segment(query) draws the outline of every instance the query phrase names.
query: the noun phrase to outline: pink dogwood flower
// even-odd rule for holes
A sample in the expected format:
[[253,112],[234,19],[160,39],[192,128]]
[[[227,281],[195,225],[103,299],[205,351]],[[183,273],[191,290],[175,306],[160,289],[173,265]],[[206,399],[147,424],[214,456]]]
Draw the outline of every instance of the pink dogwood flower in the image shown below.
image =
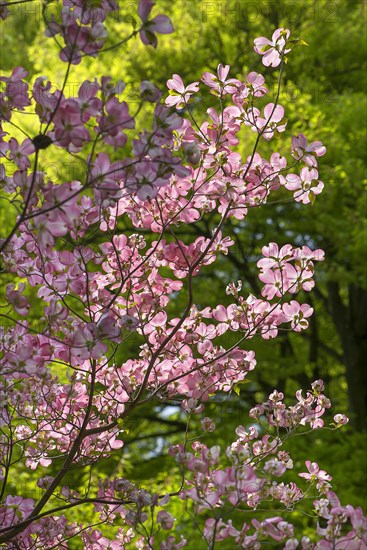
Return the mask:
[[5,93],[9,102],[11,107],[14,107],[20,110],[24,110],[24,107],[30,105],[30,99],[28,95],[28,84],[21,81],[28,75],[28,71],[21,67],[15,67],[12,72],[10,77],[1,76],[0,81],[6,82],[6,88]]
[[322,482],[329,481],[333,478],[325,471],[320,469],[317,463],[316,462],[306,461],[305,463],[309,473],[303,473],[297,474],[301,477],[309,481],[312,481],[317,480]]
[[241,82],[236,79],[230,79],[226,80],[230,69],[229,65],[224,66],[220,63],[217,68],[217,75],[207,72],[204,73],[201,80],[208,86],[211,88],[211,93],[218,96],[222,95],[229,93],[236,93],[241,86]]
[[284,115],[284,108],[280,105],[275,106],[275,103],[269,103],[264,109],[264,117],[256,117],[254,126],[252,126],[252,130],[261,132],[263,137],[267,140],[270,140],[273,136],[275,131],[279,132],[283,132],[285,130],[287,122],[283,121]]
[[287,174],[285,186],[288,190],[294,191],[293,195],[296,202],[302,202],[304,205],[314,201],[315,195],[320,194],[324,187],[324,183],[318,179],[318,171],[314,168],[305,167],[301,169],[300,176],[293,174]]
[[334,421],[337,425],[338,427],[346,424],[350,421],[349,420],[347,416],[343,414],[336,414],[334,417]]
[[135,127],[135,122],[133,118],[129,113],[129,109],[127,103],[123,101],[120,102],[117,97],[110,97],[105,106],[106,113],[96,118],[99,126],[95,127],[95,131],[100,131],[102,134],[104,143],[111,145],[115,148],[124,146],[127,140],[126,134],[120,132],[124,129],[131,129]]
[[303,134],[299,134],[292,137],[292,156],[297,160],[303,160],[308,166],[317,168],[318,163],[317,162],[316,157],[320,157],[326,154],[326,148],[321,141],[316,141],[309,144],[307,139]]
[[139,16],[143,23],[140,31],[139,32],[142,42],[146,45],[152,45],[154,49],[157,47],[158,41],[155,33],[164,34],[172,34],[174,31],[170,18],[165,15],[158,15],[151,20],[148,20],[151,11],[155,4],[152,0],[140,0],[138,10]]
[[25,290],[26,286],[24,283],[19,283],[17,291],[12,283],[6,286],[6,290],[7,298],[9,302],[14,308],[14,309],[19,315],[26,316],[29,312],[30,306],[26,297],[21,294]]
[[313,308],[306,304],[300,305],[297,301],[293,300],[288,304],[284,304],[282,308],[283,312],[288,320],[291,322],[291,326],[294,331],[299,332],[307,328],[309,323],[306,318],[311,316],[313,312]]
[[254,48],[255,52],[262,56],[262,63],[267,67],[277,67],[281,62],[283,56],[290,51],[290,49],[286,49],[287,41],[290,35],[289,29],[279,28],[272,34],[272,40],[262,37],[256,38],[254,41],[255,46]]
[[193,94],[199,91],[199,83],[195,82],[185,87],[183,82],[180,76],[175,73],[172,78],[167,81],[167,87],[169,88],[170,92],[169,91],[170,96],[166,98],[165,103],[171,107],[175,105],[177,109],[184,108]]
[[13,510],[14,515],[19,513],[19,515],[22,519],[28,516],[32,511],[34,507],[34,500],[29,498],[24,499],[23,497],[19,496],[14,496],[8,495],[5,499],[5,503],[10,510],[8,511]]
[[68,99],[61,102],[55,115],[53,121],[55,125],[55,128],[52,136],[60,147],[69,148],[74,152],[80,151],[84,143],[90,140],[90,136],[89,131],[85,127],[81,118],[80,105],[76,99]]
[[29,138],[25,139],[21,145],[15,138],[10,138],[9,143],[9,156],[17,165],[20,170],[25,170],[30,167],[31,164],[28,155],[29,155],[35,152],[35,148],[33,144]]
[[264,246],[262,249],[262,253],[264,257],[257,262],[257,266],[263,270],[281,266],[282,265],[286,265],[287,262],[292,259],[293,255],[293,251],[292,246],[288,244],[284,246],[279,249],[278,245],[272,241],[268,246]]
[[100,88],[99,84],[95,81],[93,82],[85,80],[80,87],[78,93],[78,98],[77,100],[80,106],[81,118],[84,123],[88,121],[91,117],[95,117],[100,115],[102,105],[102,101],[95,96]]

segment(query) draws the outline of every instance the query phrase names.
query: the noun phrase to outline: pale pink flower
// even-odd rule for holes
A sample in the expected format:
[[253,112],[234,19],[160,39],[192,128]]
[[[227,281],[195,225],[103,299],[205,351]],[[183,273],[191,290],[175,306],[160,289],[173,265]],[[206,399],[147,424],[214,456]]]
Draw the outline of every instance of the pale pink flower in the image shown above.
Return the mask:
[[99,84],[96,82],[92,82],[87,80],[82,83],[79,89],[78,94],[78,98],[77,100],[80,106],[81,118],[84,123],[88,121],[91,117],[95,117],[101,114],[102,102],[96,95],[100,88]]
[[9,143],[9,157],[16,163],[20,170],[25,170],[31,166],[29,155],[35,152],[35,148],[31,140],[27,138],[20,145],[15,138],[10,138]]
[[6,87],[5,94],[9,102],[11,107],[14,107],[20,110],[24,110],[24,107],[30,105],[30,99],[28,95],[28,84],[21,81],[28,75],[28,71],[21,67],[15,67],[12,72],[10,77],[1,76],[0,81],[6,82]]
[[127,103],[123,101],[120,102],[117,97],[110,97],[105,106],[105,114],[97,118],[99,125],[99,130],[104,133],[115,136],[123,129],[131,129],[135,127],[135,122],[129,113],[129,109]]
[[80,105],[76,99],[68,99],[61,102],[57,110],[53,120],[55,126],[51,137],[54,138],[58,145],[65,148],[69,148],[74,151],[79,151],[82,147],[84,143],[90,140],[90,136],[89,131],[85,127],[81,118]]
[[319,379],[318,379],[311,384],[311,388],[318,394],[320,394],[324,389],[324,384],[323,380]]
[[262,75],[258,73],[253,71],[254,72],[250,72],[247,78],[248,82],[247,82],[249,87],[253,93],[254,97],[261,97],[267,93],[268,89],[264,86],[265,80],[265,79]]
[[139,32],[142,42],[146,45],[152,45],[154,49],[157,47],[158,41],[155,33],[164,34],[170,34],[175,32],[170,19],[165,15],[158,15],[151,20],[148,20],[151,11],[155,4],[152,0],[140,0],[138,10],[139,16],[143,23],[140,31]]
[[317,463],[316,462],[306,461],[305,463],[309,473],[303,473],[297,474],[301,477],[309,481],[312,481],[317,480],[322,482],[325,481],[329,481],[333,478],[325,471],[320,469]]
[[347,416],[343,414],[338,414],[334,416],[334,421],[337,425],[338,427],[346,424],[350,421],[349,420]]
[[288,244],[283,246],[279,249],[278,245],[272,241],[268,246],[264,246],[262,249],[263,258],[257,262],[257,266],[262,269],[268,269],[285,265],[288,261],[292,259],[293,255],[293,250],[292,246]]
[[170,91],[170,95],[165,99],[165,104],[171,107],[175,105],[178,110],[184,108],[187,104],[191,96],[195,93],[199,91],[199,83],[195,82],[185,87],[183,82],[180,76],[175,73],[172,78],[167,81],[167,86]]
[[291,322],[291,326],[294,331],[299,332],[307,328],[308,326],[308,322],[306,318],[311,316],[313,312],[313,308],[306,304],[300,305],[297,301],[293,300],[288,304],[283,304],[282,309],[284,314],[287,320]]
[[255,52],[263,56],[262,59],[262,63],[267,66],[277,67],[281,63],[282,57],[290,51],[290,49],[286,49],[287,42],[291,32],[287,29],[279,28],[272,34],[272,40],[262,37],[256,38],[254,41],[255,46],[254,48]]
[[33,509],[35,504],[33,499],[28,498],[24,499],[20,496],[14,496],[8,495],[5,499],[5,503],[8,508],[14,510],[15,513],[18,509],[22,518],[26,517],[31,513]]
[[262,136],[267,140],[270,140],[273,136],[275,131],[279,132],[283,132],[285,130],[287,122],[284,120],[284,109],[281,105],[277,105],[277,106],[273,103],[269,103],[264,109],[264,117],[257,116],[254,124],[252,127],[253,131],[261,132]]
[[302,160],[311,167],[317,168],[318,163],[317,162],[316,157],[320,157],[326,154],[326,148],[321,141],[317,141],[313,142],[309,145],[306,137],[302,134],[298,134],[295,138],[295,136],[292,137],[292,156],[297,160]]
[[224,66],[220,63],[217,68],[217,75],[207,72],[203,73],[201,80],[208,86],[211,88],[211,93],[218,96],[223,95],[228,93],[233,94],[237,92],[240,88],[242,83],[238,80],[233,78],[226,80],[230,69],[229,65]]
[[314,168],[305,167],[301,169],[300,176],[293,174],[287,174],[285,186],[288,190],[294,191],[293,195],[296,202],[300,202],[307,204],[313,201],[316,195],[320,194],[324,187],[324,183],[318,179],[318,171]]

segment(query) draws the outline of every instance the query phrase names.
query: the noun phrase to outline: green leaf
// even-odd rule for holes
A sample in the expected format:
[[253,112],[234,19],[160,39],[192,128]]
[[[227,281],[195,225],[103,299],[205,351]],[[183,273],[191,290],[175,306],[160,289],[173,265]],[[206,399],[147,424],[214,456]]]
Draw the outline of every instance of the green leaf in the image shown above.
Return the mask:
[[240,386],[239,384],[235,384],[232,389],[233,389],[233,390],[239,397],[240,393]]

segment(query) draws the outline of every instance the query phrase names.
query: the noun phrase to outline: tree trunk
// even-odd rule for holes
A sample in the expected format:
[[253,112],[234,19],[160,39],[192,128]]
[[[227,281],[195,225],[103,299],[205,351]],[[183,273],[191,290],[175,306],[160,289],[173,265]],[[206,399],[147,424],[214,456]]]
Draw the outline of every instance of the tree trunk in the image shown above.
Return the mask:
[[343,359],[346,369],[346,376],[348,387],[348,397],[351,414],[351,422],[354,428],[359,431],[366,431],[367,401],[367,291],[352,284],[348,288],[348,300],[345,304],[342,299],[339,284],[335,282],[330,282],[329,289],[330,310],[340,338],[343,351]]

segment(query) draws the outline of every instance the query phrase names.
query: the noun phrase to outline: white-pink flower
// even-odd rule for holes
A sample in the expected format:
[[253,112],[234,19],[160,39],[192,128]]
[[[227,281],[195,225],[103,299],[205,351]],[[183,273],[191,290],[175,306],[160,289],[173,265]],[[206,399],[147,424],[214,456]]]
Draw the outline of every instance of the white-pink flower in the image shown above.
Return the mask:
[[230,79],[226,80],[230,69],[229,65],[224,66],[220,63],[217,68],[217,75],[207,72],[203,73],[201,80],[208,86],[211,88],[211,93],[218,96],[222,94],[232,93],[232,94],[237,92],[242,84],[239,80],[235,79]]
[[350,421],[349,420],[347,416],[343,414],[336,414],[334,417],[334,421],[337,425],[338,427],[346,424]]
[[29,138],[25,139],[20,145],[15,138],[11,137],[8,144],[9,148],[9,157],[16,163],[20,170],[25,170],[31,166],[29,156],[35,152],[35,148],[32,142]]
[[167,81],[167,86],[170,91],[168,96],[165,101],[166,105],[171,107],[175,105],[177,109],[181,109],[185,107],[190,99],[191,95],[199,91],[199,83],[195,82],[185,87],[181,77],[177,74],[174,74],[172,78]]
[[280,267],[280,265],[284,265],[293,258],[293,249],[291,245],[287,244],[280,248],[280,251],[277,243],[271,242],[268,246],[264,246],[262,249],[263,258],[257,262],[257,266],[262,269],[268,269],[276,267]]
[[317,463],[316,462],[306,461],[305,463],[309,473],[303,473],[297,474],[301,477],[309,481],[317,480],[320,481],[329,481],[333,478],[325,471],[320,469]]
[[321,141],[317,141],[313,142],[309,145],[306,137],[302,133],[292,137],[292,155],[295,159],[299,160],[303,160],[308,166],[317,168],[318,163],[317,162],[316,157],[320,157],[326,154],[326,148]]
[[284,116],[284,108],[280,105],[276,105],[273,103],[268,103],[264,109],[264,117],[256,117],[254,126],[252,126],[252,130],[260,132],[265,139],[270,140],[273,136],[275,131],[279,132],[283,132],[286,127],[287,121],[283,120]]
[[287,29],[279,28],[272,34],[272,40],[262,37],[256,38],[254,41],[255,46],[254,48],[255,52],[263,56],[262,59],[262,63],[267,66],[277,67],[281,62],[283,56],[291,50],[286,48],[287,42],[291,32]]
[[293,300],[291,302],[282,306],[282,310],[285,316],[286,316],[286,320],[291,322],[291,326],[294,331],[299,332],[307,328],[309,323],[306,318],[311,316],[313,312],[313,308],[306,304],[300,305],[297,301]]
[[285,186],[288,190],[294,191],[293,195],[296,202],[300,202],[307,204],[313,201],[315,196],[321,193],[324,187],[324,183],[318,179],[318,171],[314,168],[305,167],[301,169],[300,176],[293,174],[287,174]]

